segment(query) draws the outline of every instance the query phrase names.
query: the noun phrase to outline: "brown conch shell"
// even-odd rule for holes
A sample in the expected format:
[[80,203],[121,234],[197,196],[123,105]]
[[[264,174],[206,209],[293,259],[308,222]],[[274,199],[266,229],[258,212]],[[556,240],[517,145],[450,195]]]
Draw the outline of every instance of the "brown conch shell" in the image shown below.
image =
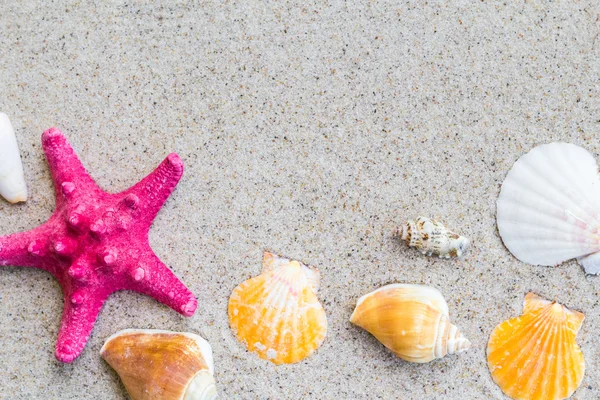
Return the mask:
[[215,384],[212,351],[208,342],[196,334],[154,330],[138,330],[126,329],[108,338],[99,354],[115,369],[133,400],[212,400],[218,398]]

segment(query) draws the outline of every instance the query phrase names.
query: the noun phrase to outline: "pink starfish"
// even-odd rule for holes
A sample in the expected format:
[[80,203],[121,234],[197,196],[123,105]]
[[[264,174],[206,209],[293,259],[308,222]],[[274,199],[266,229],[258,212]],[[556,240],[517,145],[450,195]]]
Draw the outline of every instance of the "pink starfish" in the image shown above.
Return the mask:
[[86,343],[103,304],[110,294],[119,290],[133,290],[152,297],[186,316],[191,316],[197,308],[197,299],[158,258],[151,249],[148,240],[148,233],[154,218],[181,178],[183,171],[183,163],[176,153],[171,154],[148,176],[130,189],[118,194],[109,194],[100,189],[86,171],[64,135],[56,127],[43,132],[42,142],[56,189],[56,211],[46,223],[30,231],[0,237],[0,265],[14,265],[40,268],[53,274],[61,285],[64,296],[64,310],[55,353],[58,360],[69,363],[78,357]]

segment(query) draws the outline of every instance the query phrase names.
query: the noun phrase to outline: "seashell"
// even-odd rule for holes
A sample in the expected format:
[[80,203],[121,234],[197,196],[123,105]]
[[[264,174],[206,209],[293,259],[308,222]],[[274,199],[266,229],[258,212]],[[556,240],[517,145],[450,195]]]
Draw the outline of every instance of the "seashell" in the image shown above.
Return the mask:
[[420,216],[415,220],[408,220],[405,225],[398,228],[398,233],[402,240],[406,241],[409,246],[417,248],[422,254],[430,256],[435,254],[441,258],[460,257],[470,245],[470,240],[447,229],[444,225],[437,221],[432,219]]
[[390,284],[361,297],[358,301],[350,321],[371,333],[386,347],[399,357],[407,361],[418,363],[425,363],[449,354],[460,353],[467,350],[470,346],[470,342],[459,332],[458,328],[449,322],[448,306],[442,295],[437,289],[423,285],[401,284]]
[[125,329],[109,337],[100,352],[101,356],[115,369],[133,400],[212,400],[217,398],[216,386],[213,376],[214,372],[212,350],[208,342],[200,336],[190,333],[183,333],[158,330],[141,330]]
[[600,192],[600,179],[598,175],[598,167],[594,158],[587,150],[572,144],[562,143],[551,143],[536,147],[516,161],[503,183],[497,203],[497,222],[500,235],[504,243],[514,256],[525,263],[536,265],[553,266],[576,257],[588,273],[597,275],[600,271]]
[[505,394],[513,399],[524,400],[556,400],[568,398],[580,385],[584,377],[585,365],[583,355],[576,341],[576,336],[584,319],[584,314],[569,309],[557,303],[546,300],[530,292],[525,298],[523,314],[519,317],[505,321],[496,327],[490,337],[487,349],[488,366],[493,379]]
[[297,261],[293,261],[265,252],[261,275],[247,280],[235,288],[229,300],[228,312],[230,325],[238,340],[246,345],[249,351],[255,352],[262,358],[277,364],[298,362],[311,355],[324,341],[327,330],[327,322],[325,312],[316,295],[319,277],[318,271]]
[[25,182],[21,158],[18,147],[14,131],[10,120],[6,114],[0,112],[0,194],[11,203],[23,202],[27,200],[27,188]]

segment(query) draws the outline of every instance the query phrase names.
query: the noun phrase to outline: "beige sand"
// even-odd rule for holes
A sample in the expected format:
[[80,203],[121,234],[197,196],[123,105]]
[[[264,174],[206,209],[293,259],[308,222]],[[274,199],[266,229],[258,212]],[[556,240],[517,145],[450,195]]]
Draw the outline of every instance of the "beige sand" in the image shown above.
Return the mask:
[[[218,386],[225,399],[503,399],[486,370],[485,351],[488,335],[496,324],[520,313],[524,295],[530,290],[584,312],[588,316],[578,337],[589,367],[576,399],[599,399],[600,277],[587,277],[574,261],[555,268],[525,266],[510,255],[498,236],[494,215],[499,186],[515,159],[537,144],[557,140],[572,142],[600,154],[600,74],[599,5],[591,0],[572,2],[433,2],[365,2],[360,4],[252,1],[185,5],[180,1],[0,1],[0,109],[10,115],[22,150],[31,200],[19,207],[0,201],[0,234],[31,228],[46,220],[54,208],[53,188],[41,148],[40,134],[53,125],[66,132],[89,171],[103,188],[119,192],[150,172],[170,151],[177,151],[186,163],[184,179],[150,230],[153,249],[198,296],[200,305],[195,317],[187,320],[153,299],[125,291],[109,298],[83,354],[73,365],[60,365],[53,354],[62,308],[61,288],[48,273],[20,268],[0,268],[0,399],[123,399],[127,396],[117,376],[97,354],[106,338],[121,328],[152,328],[193,331],[207,338],[214,348]],[[263,248],[319,267],[323,276],[320,292],[330,323],[328,339],[315,355],[296,365],[276,367],[245,351],[229,331],[226,312],[228,296],[237,284],[259,272]],[[357,297],[389,282],[425,283],[439,288],[449,301],[451,317],[475,346],[469,352],[424,365],[411,365],[394,357],[370,335],[347,322]],[[440,219],[450,228],[471,238],[474,247],[463,259],[448,261],[427,258],[395,241],[391,233],[398,223],[421,214]]]

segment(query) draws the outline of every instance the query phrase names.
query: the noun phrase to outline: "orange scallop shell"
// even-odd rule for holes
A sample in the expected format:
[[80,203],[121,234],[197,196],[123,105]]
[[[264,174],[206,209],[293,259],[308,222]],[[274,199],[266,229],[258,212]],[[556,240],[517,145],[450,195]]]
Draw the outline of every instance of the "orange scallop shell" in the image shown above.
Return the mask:
[[325,312],[315,293],[318,282],[318,272],[314,269],[297,262],[275,256],[270,253],[264,253],[263,274],[245,281],[235,288],[230,298],[228,310],[230,325],[239,341],[245,344],[250,351],[255,352],[262,358],[277,364],[298,362],[312,354],[322,343],[326,335],[327,327]]
[[529,292],[525,299],[523,315],[506,321],[496,327],[490,337],[487,350],[488,365],[493,379],[505,394],[516,400],[558,400],[568,398],[580,385],[584,376],[585,368],[584,358],[579,346],[576,342],[576,336],[584,319],[584,314],[569,309],[555,302],[551,302]]

